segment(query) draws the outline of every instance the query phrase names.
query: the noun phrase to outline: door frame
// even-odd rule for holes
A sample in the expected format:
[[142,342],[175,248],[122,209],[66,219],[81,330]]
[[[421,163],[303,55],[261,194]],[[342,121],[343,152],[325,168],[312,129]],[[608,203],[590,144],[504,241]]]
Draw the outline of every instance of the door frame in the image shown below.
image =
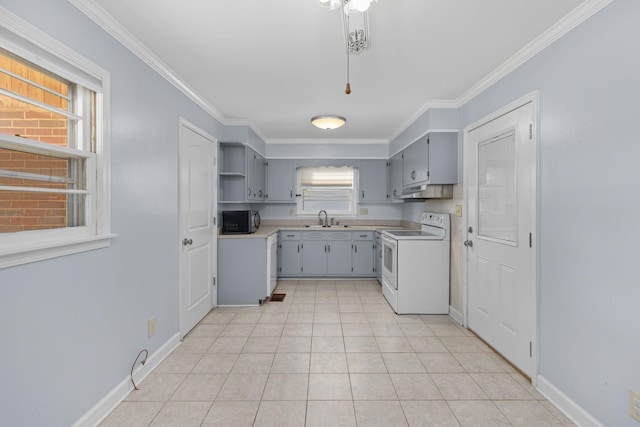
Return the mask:
[[[535,145],[534,157],[535,169],[534,183],[535,193],[533,212],[534,218],[533,224],[534,262],[533,272],[534,276],[535,296],[533,312],[534,316],[534,339],[532,352],[533,364],[533,372],[531,376],[532,385],[536,387],[539,362],[539,310],[539,241],[538,236],[539,222],[539,188],[538,184],[539,172],[539,91],[535,90],[499,109],[464,127],[463,132],[463,204],[465,212],[469,212],[468,197],[467,193],[469,172],[471,164],[469,157],[469,146],[471,142],[470,133],[476,129],[527,104],[531,104],[533,112],[532,125],[532,141]],[[463,305],[462,309],[463,319],[463,326],[468,327],[468,251],[463,249]],[[464,233],[465,237],[469,226],[468,220],[469,216],[465,215]]]
[[[177,177],[177,185],[178,229],[178,235],[176,241],[179,246],[178,255],[178,304],[180,341],[190,331],[184,331],[182,307],[182,280],[184,272],[182,267],[183,263],[183,252],[180,245],[180,236],[184,235],[180,201],[181,201],[180,187],[181,159],[181,129],[184,127],[198,134],[209,141],[214,144],[215,158],[213,175],[216,179],[212,186],[214,193],[214,202],[213,211],[216,215],[214,218],[214,225],[217,229],[218,189],[218,161],[217,161],[219,150],[218,139],[206,131],[181,116],[178,119],[178,136]],[[214,278],[217,278],[217,233],[213,234],[213,244],[216,248],[216,256],[211,260]],[[217,294],[214,300],[213,307],[217,307]],[[212,283],[212,292],[217,292],[217,286],[214,288]]]

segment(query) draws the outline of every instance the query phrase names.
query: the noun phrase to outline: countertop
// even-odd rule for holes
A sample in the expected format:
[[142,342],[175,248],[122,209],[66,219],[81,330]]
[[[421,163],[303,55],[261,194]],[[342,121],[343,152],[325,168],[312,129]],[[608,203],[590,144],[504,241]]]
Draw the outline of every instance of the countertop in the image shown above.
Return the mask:
[[290,225],[283,224],[275,225],[264,225],[259,228],[259,230],[251,234],[222,234],[220,228],[219,230],[218,239],[263,239],[282,230],[299,231],[333,231],[337,232],[344,231],[378,231],[394,229],[394,230],[403,229],[416,229],[411,223],[406,226],[400,225],[350,225],[346,227],[342,226],[332,226],[327,228],[315,227],[306,227],[303,225],[296,224]]

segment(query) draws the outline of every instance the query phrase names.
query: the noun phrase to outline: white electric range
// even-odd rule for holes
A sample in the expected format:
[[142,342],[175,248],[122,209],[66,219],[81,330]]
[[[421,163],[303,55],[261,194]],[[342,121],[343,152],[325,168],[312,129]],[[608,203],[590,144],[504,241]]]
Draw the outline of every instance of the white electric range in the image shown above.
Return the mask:
[[421,216],[421,230],[386,230],[382,232],[382,293],[397,314],[449,314],[450,239],[450,218],[448,213],[423,212]]

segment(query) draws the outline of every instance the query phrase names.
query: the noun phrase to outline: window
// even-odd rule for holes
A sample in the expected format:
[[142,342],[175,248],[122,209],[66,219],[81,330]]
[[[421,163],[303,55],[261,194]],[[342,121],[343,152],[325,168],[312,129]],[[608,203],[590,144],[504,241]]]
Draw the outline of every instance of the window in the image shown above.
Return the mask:
[[[106,88],[108,84],[108,73],[70,51],[15,16],[6,16],[4,11],[0,23],[0,80],[0,268],[104,246],[108,245],[109,234],[108,189],[106,178],[108,166],[106,127]],[[29,35],[42,43],[37,46]]]
[[341,215],[346,216],[355,215],[356,210],[355,179],[355,169],[351,167],[333,167],[324,166],[320,167],[300,167],[297,172],[298,193],[302,194],[297,203],[297,211],[299,215],[317,215],[320,210],[326,210],[329,215]]

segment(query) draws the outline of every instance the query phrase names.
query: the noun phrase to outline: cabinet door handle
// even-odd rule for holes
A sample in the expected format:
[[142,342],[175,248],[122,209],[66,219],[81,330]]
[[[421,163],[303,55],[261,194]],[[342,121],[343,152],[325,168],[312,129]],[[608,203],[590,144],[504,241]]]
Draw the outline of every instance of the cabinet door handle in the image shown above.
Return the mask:
[[250,187],[248,187],[247,190],[247,195],[250,196],[252,192]]
[[300,251],[300,246],[298,243],[297,248],[298,254]]
[[366,191],[362,190],[362,199],[366,198],[365,197],[365,192]]
[[258,197],[262,197],[263,195],[263,191],[261,190],[259,190]]
[[326,246],[328,246],[328,253],[330,253],[330,244]]
[[411,173],[411,179],[414,180],[416,179],[416,172],[414,169]]
[[355,249],[355,253],[357,253],[357,244],[355,244],[355,248],[353,249]]
[[294,191],[290,190],[290,199],[294,198],[293,197],[293,192]]

